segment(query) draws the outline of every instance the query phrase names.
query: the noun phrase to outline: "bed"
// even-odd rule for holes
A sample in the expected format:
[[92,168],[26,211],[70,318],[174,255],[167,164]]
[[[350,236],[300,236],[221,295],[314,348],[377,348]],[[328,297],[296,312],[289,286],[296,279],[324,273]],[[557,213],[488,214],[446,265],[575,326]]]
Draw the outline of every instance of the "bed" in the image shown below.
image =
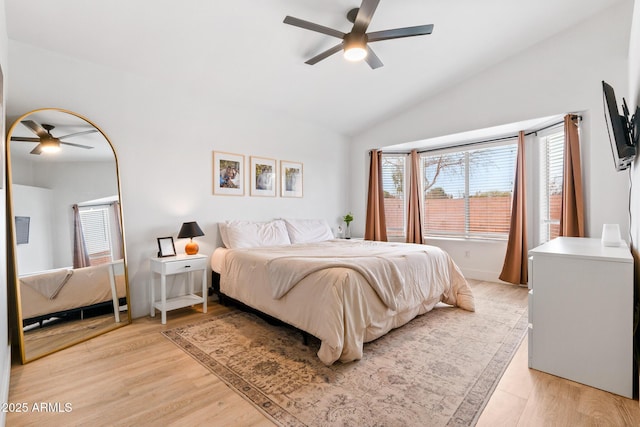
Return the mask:
[[337,361],[348,362],[362,358],[363,343],[371,341],[429,311],[440,302],[474,312],[474,299],[471,289],[457,266],[447,253],[435,246],[358,240],[335,239],[325,220],[293,220],[283,219],[263,223],[231,222],[220,224],[220,230],[225,248],[216,248],[211,258],[211,266],[214,274],[219,274],[219,295],[223,298],[230,298],[260,312],[280,320],[320,339],[321,343],[318,356],[323,363],[330,365]]
[[63,317],[70,314],[97,308],[101,306],[113,305],[115,321],[119,322],[119,310],[121,303],[126,303],[126,291],[123,260],[112,263],[75,269],[58,269],[26,275],[19,277],[22,319],[25,326],[35,323],[41,323],[53,317]]

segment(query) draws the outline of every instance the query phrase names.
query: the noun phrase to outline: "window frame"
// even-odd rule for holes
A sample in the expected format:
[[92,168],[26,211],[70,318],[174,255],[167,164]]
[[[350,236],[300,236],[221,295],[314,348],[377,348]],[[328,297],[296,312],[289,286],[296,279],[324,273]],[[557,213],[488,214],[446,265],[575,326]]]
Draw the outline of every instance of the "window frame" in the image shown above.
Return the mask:
[[[423,234],[425,238],[446,238],[472,240],[506,241],[508,238],[508,233],[501,233],[475,232],[471,230],[471,223],[470,200],[472,197],[470,189],[470,175],[471,171],[470,152],[478,150],[509,146],[515,146],[516,152],[513,161],[513,175],[511,179],[511,185],[509,203],[509,216],[510,218],[513,193],[513,184],[515,177],[515,171],[517,152],[517,137],[510,137],[496,141],[492,141],[464,144],[437,149],[424,151],[420,153],[421,159],[421,169],[420,176],[421,186],[423,186],[425,179],[423,173],[424,169],[422,161],[423,157],[441,154],[463,153],[464,157],[464,214],[464,232],[458,233],[448,231],[436,232],[427,229],[426,224],[428,220],[426,210],[426,204],[424,202],[423,211],[425,226]],[[421,194],[424,194],[424,187],[421,187]]]
[[99,205],[91,205],[79,206],[80,225],[82,229],[87,249],[89,248],[90,244],[87,239],[88,231],[87,225],[85,219],[86,215],[98,215],[102,216],[102,223],[105,225],[102,231],[105,235],[108,246],[107,250],[100,252],[89,253],[90,265],[98,265],[113,262],[114,260],[114,244],[112,232],[114,218],[112,216],[112,212],[111,205],[107,204],[103,204]]
[[556,141],[561,142],[560,153],[561,151],[561,177],[560,186],[562,191],[564,176],[564,150],[565,140],[563,123],[558,124],[538,132],[536,136],[535,147],[535,162],[534,169],[537,177],[534,181],[533,205],[535,209],[533,217],[533,222],[531,229],[534,237],[533,242],[535,246],[545,243],[551,239],[552,234],[548,228],[552,225],[559,225],[560,219],[554,220],[549,218],[542,211],[545,206],[549,207],[550,201],[543,201],[543,197],[548,199],[548,193],[549,183],[547,178],[543,183],[543,177],[547,172],[547,160],[546,155],[548,151],[548,147],[549,139],[561,134],[561,138]]
[[[409,176],[409,163],[408,159],[409,157],[407,153],[383,153],[382,156],[383,192],[385,191],[384,186],[384,164],[385,158],[401,158],[403,162],[402,168],[402,204],[401,202],[402,210],[402,227],[389,229],[389,217],[387,214],[387,204],[385,203],[385,215],[387,224],[385,225],[388,238],[393,241],[404,241],[406,238],[407,214],[408,205],[407,194],[407,184]],[[385,197],[385,202],[387,198]]]

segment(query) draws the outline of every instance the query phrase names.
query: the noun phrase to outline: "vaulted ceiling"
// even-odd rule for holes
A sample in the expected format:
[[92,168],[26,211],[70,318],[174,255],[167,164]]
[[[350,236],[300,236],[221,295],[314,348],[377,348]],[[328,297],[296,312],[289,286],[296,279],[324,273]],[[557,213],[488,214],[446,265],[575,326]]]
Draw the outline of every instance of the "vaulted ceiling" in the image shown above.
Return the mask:
[[261,0],[252,2],[187,0],[5,0],[9,39],[54,51],[67,56],[95,63],[126,73],[134,73],[191,90],[206,92],[217,102],[239,103],[255,108],[272,110],[310,121],[347,135],[355,134],[372,124],[401,111],[605,9],[622,0],[482,0],[437,1],[433,0],[382,0],[371,22],[370,31],[434,23],[432,35],[376,42],[372,47],[385,66],[372,71],[365,62],[349,63],[338,53],[312,66],[303,62],[337,43],[335,38],[283,24],[286,14],[348,33],[352,25],[346,18],[347,11],[360,5],[358,0]]

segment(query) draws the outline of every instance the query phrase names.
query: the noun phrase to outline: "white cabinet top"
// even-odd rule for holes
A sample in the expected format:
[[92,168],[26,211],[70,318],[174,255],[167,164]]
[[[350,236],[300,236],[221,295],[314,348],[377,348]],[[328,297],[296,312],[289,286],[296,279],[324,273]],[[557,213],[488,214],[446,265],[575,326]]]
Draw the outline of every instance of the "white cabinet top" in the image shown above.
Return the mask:
[[165,257],[152,257],[151,260],[152,262],[161,263],[179,262],[184,261],[206,259],[209,257],[201,253],[193,255],[182,254],[178,254],[173,256]]
[[600,238],[558,237],[529,251],[530,256],[536,254],[596,259],[616,262],[633,263],[633,257],[625,241],[618,247],[611,247],[603,246]]

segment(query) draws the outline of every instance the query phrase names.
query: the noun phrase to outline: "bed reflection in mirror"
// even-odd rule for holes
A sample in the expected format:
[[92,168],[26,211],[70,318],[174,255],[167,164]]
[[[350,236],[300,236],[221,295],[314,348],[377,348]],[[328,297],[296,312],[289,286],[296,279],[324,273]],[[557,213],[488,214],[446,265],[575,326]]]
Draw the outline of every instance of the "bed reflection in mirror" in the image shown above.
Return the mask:
[[23,364],[129,323],[127,277],[121,216],[120,189],[115,152],[106,136],[91,122],[75,113],[54,109],[35,110],[17,119],[11,128],[7,139],[9,183],[9,212],[7,216],[14,244],[12,251],[15,288],[13,294],[17,306],[15,323]]

